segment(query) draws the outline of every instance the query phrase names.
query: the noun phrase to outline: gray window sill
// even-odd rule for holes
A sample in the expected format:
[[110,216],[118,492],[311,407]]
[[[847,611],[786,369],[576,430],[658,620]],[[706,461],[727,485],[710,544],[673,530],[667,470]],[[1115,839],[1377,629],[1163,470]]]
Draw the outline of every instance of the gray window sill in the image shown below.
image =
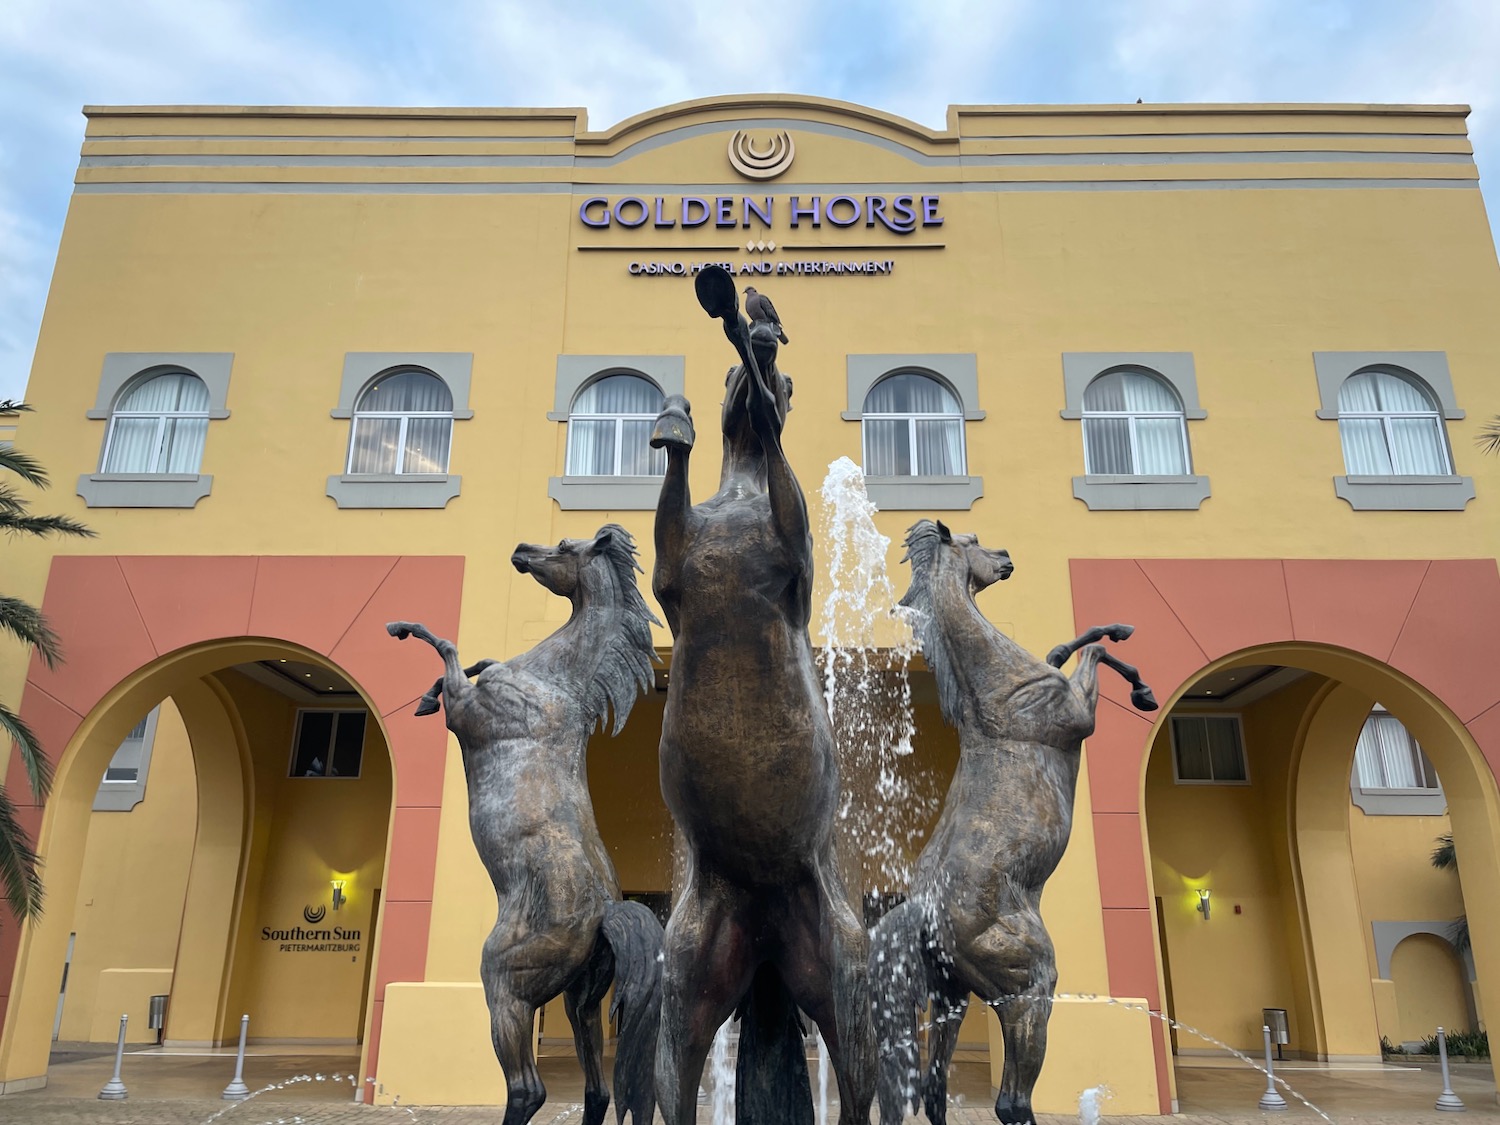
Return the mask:
[[1462,511],[1475,496],[1474,480],[1470,477],[1397,475],[1385,476],[1353,475],[1333,477],[1336,495],[1346,501],[1357,511]]
[[1441,789],[1392,789],[1364,788],[1356,785],[1351,787],[1351,801],[1367,815],[1400,815],[1441,816],[1447,811],[1447,799]]
[[213,479],[212,475],[196,474],[114,474],[96,473],[80,475],[76,490],[88,507],[139,508],[194,508],[197,502],[210,493]]
[[597,510],[602,511],[655,510],[664,476],[569,476],[549,478],[548,495],[564,510]]
[[326,494],[335,500],[340,509],[422,508],[427,509],[444,509],[449,501],[460,494],[462,476],[449,474],[347,474],[329,476]]
[[865,477],[868,494],[880,510],[937,510],[954,511],[971,509],[975,500],[983,496],[983,482],[981,477],[969,476],[908,476],[876,477]]
[[1196,475],[1128,476],[1092,474],[1073,478],[1073,493],[1075,498],[1083,501],[1090,510],[1197,510],[1211,493],[1209,477]]

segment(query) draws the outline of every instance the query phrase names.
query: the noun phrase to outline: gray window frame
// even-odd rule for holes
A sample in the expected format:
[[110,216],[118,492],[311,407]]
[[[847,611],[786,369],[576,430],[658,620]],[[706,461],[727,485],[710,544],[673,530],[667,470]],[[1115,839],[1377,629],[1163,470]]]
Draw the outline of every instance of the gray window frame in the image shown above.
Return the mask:
[[[1410,748],[1417,754],[1424,772],[1430,770],[1436,785],[1432,787],[1404,788],[1365,786],[1360,781],[1358,756],[1351,764],[1351,801],[1367,815],[1409,815],[1430,816],[1443,815],[1447,809],[1447,799],[1443,790],[1440,776],[1410,730],[1402,723]],[[1377,705],[1366,719],[1366,724],[1376,715],[1390,715],[1389,711]]]
[[[586,387],[597,380],[616,374],[633,375],[653,383],[665,397],[685,394],[685,355],[569,355],[557,355],[553,409],[546,414],[549,420],[567,425],[573,403]],[[647,475],[595,476],[571,476],[566,474],[567,435],[564,431],[564,474],[548,478],[548,494],[561,510],[628,511],[652,510],[656,507],[663,477]]]
[[[1244,737],[1242,715],[1237,712],[1194,710],[1169,715],[1168,726],[1174,784],[1188,786],[1224,786],[1247,787],[1252,784],[1249,767],[1249,759]],[[1227,780],[1184,778],[1180,775],[1175,726],[1177,719],[1227,719],[1232,721],[1236,730],[1236,739],[1244,774],[1244,780]]]
[[[1445,351],[1314,351],[1313,358],[1320,403],[1317,418],[1337,424],[1339,390],[1350,377],[1368,371],[1384,371],[1412,380],[1425,389],[1436,403],[1451,473],[1443,475],[1334,475],[1334,493],[1357,511],[1462,511],[1476,495],[1473,478],[1457,474],[1453,448],[1446,429],[1446,421],[1465,419],[1466,413],[1458,406]],[[1341,443],[1338,458],[1343,461]]]
[[1091,382],[1115,370],[1134,370],[1158,378],[1172,388],[1181,404],[1186,462],[1190,469],[1194,466],[1189,422],[1205,420],[1208,416],[1199,401],[1194,358],[1191,352],[1066,352],[1062,354],[1065,405],[1059,417],[1078,422],[1079,439],[1084,448],[1085,474],[1072,478],[1073,495],[1092,511],[1198,510],[1211,493],[1209,476],[1191,472],[1180,475],[1095,474],[1087,472],[1087,445],[1083,438],[1084,394]]
[[[79,476],[76,491],[88,507],[137,508],[192,508],[211,492],[213,475],[200,472],[191,474],[147,473],[102,473],[115,405],[127,389],[141,380],[160,374],[186,373],[197,377],[207,388],[210,402],[208,413],[210,438],[215,420],[229,419],[227,398],[234,353],[115,352],[105,354],[94,406],[85,412],[86,419],[105,422],[105,433],[100,445],[99,469]],[[205,439],[205,459],[207,455],[209,437]]]
[[864,457],[864,406],[871,389],[885,378],[904,373],[920,374],[941,381],[959,400],[963,422],[964,475],[934,476],[865,477],[869,497],[881,510],[968,511],[983,494],[983,478],[967,472],[970,447],[966,423],[985,419],[986,413],[980,408],[977,355],[973,353],[883,353],[846,355],[846,409],[840,414],[844,421],[860,423],[860,453]]
[[[293,772],[296,762],[301,730],[305,716],[309,713],[323,713],[335,715],[356,714],[363,716],[363,736],[368,739],[372,714],[368,709],[359,707],[299,707],[296,712],[286,774],[287,779],[330,781],[345,781],[358,780],[363,776],[364,744],[361,744],[360,771],[352,775],[331,775],[327,773],[311,777]],[[332,749],[336,740],[339,720],[336,716],[330,729],[330,757],[324,768],[332,768]]]
[[153,749],[159,720],[160,704],[147,713],[136,780],[130,781],[109,781],[102,777],[91,810],[98,812],[129,812],[145,798]]
[[355,407],[370,384],[391,370],[417,370],[432,374],[447,384],[453,403],[454,432],[450,432],[449,469],[457,422],[473,419],[469,403],[474,354],[451,352],[352,352],[345,355],[337,405],[330,411],[331,418],[349,421],[343,473],[328,476],[326,494],[342,509],[442,509],[461,492],[462,476],[451,472],[436,474],[352,474],[346,471],[353,437]]

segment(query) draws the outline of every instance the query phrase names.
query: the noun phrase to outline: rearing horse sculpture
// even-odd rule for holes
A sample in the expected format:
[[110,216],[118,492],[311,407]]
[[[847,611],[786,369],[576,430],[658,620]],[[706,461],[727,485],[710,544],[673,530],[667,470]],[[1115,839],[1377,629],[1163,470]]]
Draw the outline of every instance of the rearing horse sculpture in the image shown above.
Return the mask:
[[432,714],[444,700],[447,724],[460,741],[468,788],[471,835],[498,895],[498,919],[482,950],[481,975],[490,1012],[493,1046],[509,1089],[503,1125],[526,1125],[546,1100],[531,1045],[535,1010],[562,993],[585,1078],[584,1123],[600,1125],[611,1098],[603,1074],[601,1003],[613,980],[616,986],[611,1015],[620,1019],[614,1078],[617,1122],[629,1111],[635,1125],[650,1125],[654,1111],[653,1075],[659,1013],[661,926],[645,905],[622,901],[617,875],[598,832],[585,774],[589,733],[614,713],[613,734],[622,728],[638,694],[652,685],[654,653],[649,623],[655,621],[636,585],[635,546],[625,529],[608,524],[591,540],[564,540],[555,547],[518,544],[511,563],[574,605],[570,621],[532,649],[508,662],[485,660],[465,670],[453,643],[436,637],[420,624],[398,621],[386,627],[399,640],[412,635],[434,646],[443,657],[445,674],[421,701],[417,714]]
[[[1094,731],[1098,664],[1111,666],[1130,682],[1132,705],[1149,712],[1158,705],[1134,668],[1109,655],[1100,640],[1124,641],[1134,630],[1126,624],[1095,628],[1037,660],[984,619],[973,599],[977,592],[1013,573],[1008,552],[983,548],[974,535],[954,535],[940,522],[921,520],[910,529],[906,544],[913,579],[901,603],[911,609],[923,655],[936,680],[942,715],[959,733],[960,759],[939,820],[917,863],[908,899],[881,919],[874,933],[871,958],[880,1059],[879,1101],[881,1125],[898,1124],[918,1094],[932,1125],[945,1123],[948,1069],[971,992],[995,1010],[1004,1034],[1004,1071],[995,1109],[1001,1123],[1035,1123],[1030,1098],[1043,1063],[1056,974],[1053,946],[1038,910],[1043,886],[1059,863],[1069,839],[1082,741]],[[919,1014],[930,1005],[932,1020],[926,1072],[921,1074],[917,1038]],[[1075,650],[1079,661],[1071,678],[1057,670]]]
[[719,492],[695,507],[689,498],[688,467],[694,436],[687,400],[668,398],[651,439],[668,450],[668,466],[657,509],[653,587],[675,639],[660,754],[661,789],[689,853],[685,878],[667,928],[656,1091],[665,1125],[690,1125],[706,1054],[721,1023],[741,1009],[736,1116],[740,1125],[802,1125],[813,1117],[797,1007],[817,1024],[828,1047],[839,1086],[842,1121],[867,1122],[875,1078],[864,930],[849,903],[835,861],[833,833],[839,786],[833,737],[808,634],[813,576],[812,543],[804,497],[780,443],[792,386],[776,367],[777,336],[769,320],[748,328],[739,316],[733,281],[715,266],[697,277],[699,300],[720,319],[744,362],[729,372],[722,414],[723,462]]

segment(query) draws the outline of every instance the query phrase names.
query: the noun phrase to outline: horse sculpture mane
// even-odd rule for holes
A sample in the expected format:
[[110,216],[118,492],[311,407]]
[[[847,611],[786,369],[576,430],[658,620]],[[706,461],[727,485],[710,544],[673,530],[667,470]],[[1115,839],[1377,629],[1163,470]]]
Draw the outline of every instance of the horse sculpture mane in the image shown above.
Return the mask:
[[962,726],[967,708],[973,704],[970,694],[965,691],[957,670],[957,663],[934,607],[933,577],[941,558],[941,549],[952,536],[939,521],[921,519],[911,527],[904,542],[906,553],[901,561],[911,563],[911,586],[898,603],[910,611],[910,620],[928,669],[935,679],[941,712],[946,722],[955,727]]
[[[624,615],[619,628],[610,632],[590,676],[582,684],[582,704],[599,728],[607,728],[610,712],[615,716],[610,734],[617,736],[625,724],[638,696],[654,684],[654,654],[650,626],[661,623],[648,606],[636,583],[635,574],[642,573],[633,539],[620,525],[610,524],[600,529],[611,533],[600,548],[597,558],[612,569],[616,594]],[[574,616],[583,610],[575,601]]]

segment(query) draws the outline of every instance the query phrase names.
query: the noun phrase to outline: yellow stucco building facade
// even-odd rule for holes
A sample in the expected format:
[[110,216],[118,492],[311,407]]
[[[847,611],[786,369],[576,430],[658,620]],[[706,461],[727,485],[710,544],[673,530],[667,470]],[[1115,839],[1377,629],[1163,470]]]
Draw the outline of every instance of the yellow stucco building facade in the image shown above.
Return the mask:
[[[785,444],[811,500],[831,461],[863,463],[898,589],[903,530],[924,515],[1011,551],[1017,575],[979,600],[989,617],[1037,655],[1090,625],[1128,620],[1138,632],[1118,650],[1155,686],[1162,710],[1142,717],[1109,680],[1085,754],[1071,845],[1043,900],[1062,979],[1037,1109],[1068,1111],[1086,1086],[1110,1085],[1113,1112],[1158,1113],[1174,1103],[1173,1059],[1210,1046],[1135,1009],[1171,1016],[1241,1050],[1259,1047],[1264,1008],[1286,1010],[1289,1051],[1317,1059],[1368,1059],[1443,1026],[1477,1029],[1500,1004],[1500,689],[1487,654],[1500,630],[1500,466],[1473,439],[1500,402],[1500,274],[1460,106],[952,107],[941,130],[849,104],[786,95],[684,102],[593,132],[582,110],[92,107],[16,444],[45,463],[57,484],[37,505],[87,521],[94,540],[7,545],[7,591],[45,608],[68,657],[56,671],[0,650],[0,696],[19,704],[58,768],[51,800],[21,812],[45,859],[49,909],[35,925],[0,924],[0,1091],[44,1083],[52,1039],[110,1039],[123,1010],[143,1040],[150,997],[167,995],[166,1041],[221,1044],[250,1012],[254,1039],[361,1044],[360,1079],[370,1100],[461,1104],[503,1100],[476,970],[495,900],[469,839],[462,760],[439,721],[411,715],[439,667],[429,649],[388,639],[386,620],[421,619],[472,659],[515,656],[562,624],[567,606],[507,565],[514,544],[588,535],[614,521],[636,536],[648,573],[657,473],[641,436],[664,395],[683,392],[712,419],[729,352],[691,293],[695,268],[718,262],[774,298],[791,340],[780,360],[796,384]],[[624,889],[660,904],[672,890],[671,827],[655,779],[663,693],[641,699],[621,737],[591,744],[590,787]],[[940,793],[958,753],[917,671],[915,763]],[[975,1007],[962,1038],[1000,1058],[993,1016]],[[1462,875],[1429,866],[1435,838],[1451,832]],[[696,495],[712,493],[716,457],[692,467]],[[1466,914],[1470,946],[1448,930]]]

